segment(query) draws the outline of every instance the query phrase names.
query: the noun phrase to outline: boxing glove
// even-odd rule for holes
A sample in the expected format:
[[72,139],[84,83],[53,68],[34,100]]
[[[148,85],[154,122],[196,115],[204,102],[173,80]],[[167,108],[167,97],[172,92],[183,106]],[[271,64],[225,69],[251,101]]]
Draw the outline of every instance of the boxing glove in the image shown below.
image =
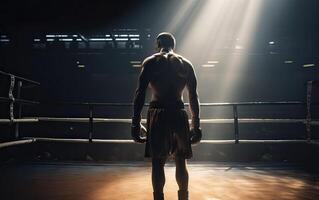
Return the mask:
[[146,141],[146,135],[147,131],[145,127],[140,123],[136,125],[132,125],[131,130],[131,135],[133,140],[138,143],[145,143]]
[[199,143],[201,140],[202,136],[202,132],[200,128],[191,128],[190,133],[190,140],[191,144],[195,145]]

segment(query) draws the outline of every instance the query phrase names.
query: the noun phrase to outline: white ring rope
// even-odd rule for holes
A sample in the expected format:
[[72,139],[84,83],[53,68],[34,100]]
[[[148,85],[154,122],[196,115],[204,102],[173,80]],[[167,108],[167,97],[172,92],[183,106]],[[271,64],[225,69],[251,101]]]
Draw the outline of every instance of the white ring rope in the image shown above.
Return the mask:
[[[243,119],[238,119],[239,122],[244,123],[304,123],[307,121],[304,119],[267,119],[241,118]],[[89,118],[57,118],[45,117],[41,117],[40,116],[39,121],[43,121],[62,122],[89,122]],[[108,118],[93,118],[93,122],[97,123],[101,122],[118,123],[132,123],[131,119]],[[201,123],[233,123],[235,119],[200,119]],[[146,123],[146,119],[142,119],[141,123]]]
[[[67,142],[74,143],[88,143],[93,142],[91,143],[113,144],[134,144],[136,143],[132,140],[124,139],[92,139],[92,142],[88,139],[83,139],[61,138],[53,138],[33,137],[25,137],[20,140],[8,142],[0,143],[0,149],[2,148],[24,144],[28,144],[36,142],[56,142],[69,143]],[[319,145],[319,140],[310,140],[312,141],[304,140],[239,140],[240,145],[241,144],[275,144],[286,143],[297,144],[295,143],[304,144],[312,144]],[[201,140],[200,144],[235,144],[235,140]]]
[[[69,142],[82,143],[86,143],[90,142],[89,139],[82,139],[62,138],[56,138],[36,137],[26,137],[23,139],[32,139],[36,141],[43,142]],[[240,143],[318,143],[318,141],[314,140],[310,142],[307,140],[239,140]],[[92,143],[100,143],[121,144],[132,144],[136,143],[133,140],[129,139],[92,139]],[[235,144],[235,140],[201,140],[200,144]]]
[[[48,117],[41,117],[35,118],[37,117],[33,118],[24,118],[11,120],[9,119],[0,119],[0,123],[8,123],[17,122],[22,123],[43,122],[65,122],[84,123],[88,123],[90,119],[88,118],[70,118]],[[264,118],[266,119],[258,118],[240,118],[237,120],[241,123],[304,123],[304,124],[308,121],[305,119],[272,119]],[[96,123],[131,123],[131,119],[111,118],[93,118],[93,122]],[[232,119],[200,119],[201,123],[206,124],[233,123],[234,123],[234,119],[230,118]],[[319,125],[319,121],[311,121],[310,124],[313,125]],[[146,123],[146,119],[142,119],[141,123]]]
[[25,139],[14,141],[0,143],[0,149],[6,147],[18,145],[23,144],[27,144],[32,143],[36,141],[36,139],[32,138],[27,138]]
[[0,119],[0,123],[18,123],[16,122],[21,123],[28,123],[39,122],[39,118],[22,118],[18,119],[12,119],[14,120],[6,119]]

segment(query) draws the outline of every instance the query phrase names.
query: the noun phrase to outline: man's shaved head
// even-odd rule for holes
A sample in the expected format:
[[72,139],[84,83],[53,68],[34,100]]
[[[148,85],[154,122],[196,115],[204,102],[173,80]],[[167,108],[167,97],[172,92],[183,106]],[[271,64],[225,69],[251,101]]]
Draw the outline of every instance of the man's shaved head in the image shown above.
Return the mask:
[[167,32],[163,32],[159,34],[156,39],[157,39],[157,44],[159,48],[160,48],[171,49],[169,48],[174,49],[175,47],[175,39],[173,35],[171,33]]

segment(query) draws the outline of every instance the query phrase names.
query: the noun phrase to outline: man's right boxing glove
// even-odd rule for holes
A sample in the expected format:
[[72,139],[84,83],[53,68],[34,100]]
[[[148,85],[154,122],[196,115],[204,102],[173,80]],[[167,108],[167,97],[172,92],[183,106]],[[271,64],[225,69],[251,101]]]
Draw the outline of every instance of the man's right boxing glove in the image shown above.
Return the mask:
[[202,132],[200,128],[200,119],[198,117],[194,117],[194,119],[193,117],[191,123],[190,136],[190,140],[191,144],[198,144],[201,140],[202,136]]

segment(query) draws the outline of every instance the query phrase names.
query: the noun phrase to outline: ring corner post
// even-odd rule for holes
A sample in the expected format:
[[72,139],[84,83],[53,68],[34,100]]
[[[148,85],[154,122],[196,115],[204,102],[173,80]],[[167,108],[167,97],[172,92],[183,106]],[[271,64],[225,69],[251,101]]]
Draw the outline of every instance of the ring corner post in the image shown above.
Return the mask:
[[12,134],[13,136],[9,136],[15,138],[15,123],[14,109],[16,101],[14,95],[14,90],[16,82],[16,80],[15,76],[10,74],[9,76],[10,78],[10,82],[8,94],[8,97],[10,101],[9,106],[9,113],[10,127],[11,131],[10,135]]
[[[21,95],[22,83],[23,85],[22,81],[18,81],[17,94],[17,98],[20,99]],[[18,139],[20,137],[19,130],[19,122],[16,122],[15,125],[15,139]],[[22,115],[22,105],[20,102],[18,105],[18,119],[21,119]]]

